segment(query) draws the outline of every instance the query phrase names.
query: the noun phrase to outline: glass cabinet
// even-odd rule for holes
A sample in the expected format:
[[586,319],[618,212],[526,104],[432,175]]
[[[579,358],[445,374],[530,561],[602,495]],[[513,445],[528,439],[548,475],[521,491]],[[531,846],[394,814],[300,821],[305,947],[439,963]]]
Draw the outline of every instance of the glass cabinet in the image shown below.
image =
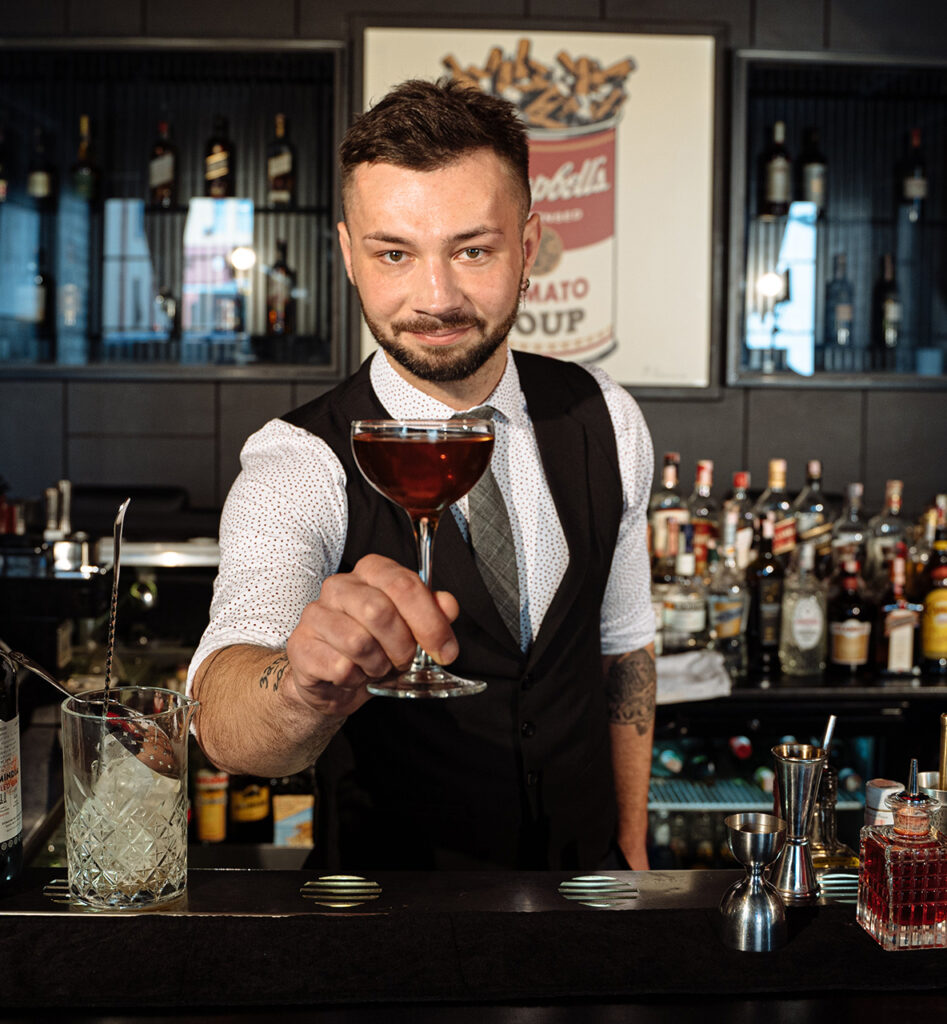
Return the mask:
[[947,64],[902,63],[873,59],[742,51],[735,56],[728,329],[728,383],[787,385],[943,387],[947,360]]
[[338,119],[338,49],[284,48],[265,51],[141,48],[101,49],[4,48],[0,65],[0,372],[62,372],[211,373],[291,365],[316,371],[338,364],[340,302],[334,258],[334,153]]

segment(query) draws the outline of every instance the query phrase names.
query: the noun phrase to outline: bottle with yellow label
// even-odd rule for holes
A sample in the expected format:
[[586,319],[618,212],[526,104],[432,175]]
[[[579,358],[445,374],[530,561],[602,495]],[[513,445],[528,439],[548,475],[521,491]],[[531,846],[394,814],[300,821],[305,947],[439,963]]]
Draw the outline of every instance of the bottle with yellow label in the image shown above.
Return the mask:
[[928,585],[923,601],[921,624],[922,670],[925,675],[947,675],[947,526],[939,524],[926,574]]
[[235,775],[230,777],[229,794],[228,842],[254,844],[273,842],[273,822],[269,780],[246,775]]

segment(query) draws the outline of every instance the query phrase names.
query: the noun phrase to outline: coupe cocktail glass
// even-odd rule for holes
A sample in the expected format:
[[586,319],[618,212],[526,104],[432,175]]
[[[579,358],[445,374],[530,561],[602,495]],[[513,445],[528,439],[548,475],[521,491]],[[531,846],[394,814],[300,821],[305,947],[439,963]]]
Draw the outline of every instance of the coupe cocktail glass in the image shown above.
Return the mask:
[[[431,586],[431,561],[434,536],[442,513],[472,488],[489,465],[494,443],[494,425],[490,419],[461,419],[443,420],[356,420],[351,425],[351,444],[356,463],[366,480],[381,494],[405,510],[411,522],[417,546],[419,574],[426,586]],[[418,645],[412,665],[398,677],[370,683],[367,688],[374,695],[419,698],[460,696],[481,692],[486,686],[485,682],[463,679],[442,668]]]

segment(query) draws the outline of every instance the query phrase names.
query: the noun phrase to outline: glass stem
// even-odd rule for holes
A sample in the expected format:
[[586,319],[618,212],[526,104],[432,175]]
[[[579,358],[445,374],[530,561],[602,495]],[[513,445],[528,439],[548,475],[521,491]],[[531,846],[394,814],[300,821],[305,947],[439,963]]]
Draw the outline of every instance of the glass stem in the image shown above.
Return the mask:
[[[420,579],[429,590],[431,586],[431,564],[434,535],[436,531],[438,519],[427,516],[412,518],[412,523],[417,549],[419,572]],[[417,671],[429,669],[437,665],[427,652],[417,645],[414,659],[410,671]]]

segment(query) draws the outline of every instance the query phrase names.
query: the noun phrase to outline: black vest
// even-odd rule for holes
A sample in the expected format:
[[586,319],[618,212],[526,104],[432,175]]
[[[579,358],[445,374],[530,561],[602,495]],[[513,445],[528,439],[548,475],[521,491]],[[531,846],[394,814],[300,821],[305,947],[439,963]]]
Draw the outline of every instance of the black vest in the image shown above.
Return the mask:
[[[583,367],[517,352],[515,359],[545,472],[570,551],[568,568],[533,644],[524,655],[507,632],[452,515],[442,517],[434,546],[433,585],[456,596],[462,609],[454,627],[461,653],[450,667],[460,675],[487,681],[487,691],[471,697],[430,701],[374,698],[351,717],[318,762],[320,812],[315,855],[317,864],[334,870],[504,867],[526,869],[594,869],[607,853],[615,828],[615,805],[606,702],[601,667],[599,618],[622,511],[622,491],[613,426],[598,384]],[[342,463],[347,477],[348,529],[340,572],[350,571],[361,556],[374,551],[414,568],[418,561],[406,513],[379,495],[364,480],[351,455],[349,436],[352,419],[389,417],[372,388],[367,360],[354,376],[326,394],[284,417],[326,440]]]

